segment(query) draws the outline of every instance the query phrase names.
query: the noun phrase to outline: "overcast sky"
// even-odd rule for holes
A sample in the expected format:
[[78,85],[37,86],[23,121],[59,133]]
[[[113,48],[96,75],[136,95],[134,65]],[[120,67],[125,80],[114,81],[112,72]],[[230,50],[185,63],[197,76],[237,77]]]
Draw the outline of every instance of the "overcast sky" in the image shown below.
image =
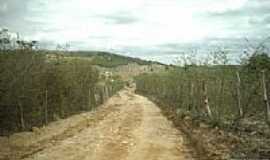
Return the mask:
[[203,50],[216,46],[220,46],[227,47],[232,50],[232,54],[237,55],[236,51],[241,51],[245,46],[244,38],[259,41],[269,36],[270,26],[270,0],[22,0],[0,0],[0,27],[4,27],[14,32],[18,32],[27,39],[37,40],[45,44],[50,47],[60,44],[69,43],[74,50],[102,50],[113,51],[117,53],[166,62],[171,62],[182,52],[188,50]]

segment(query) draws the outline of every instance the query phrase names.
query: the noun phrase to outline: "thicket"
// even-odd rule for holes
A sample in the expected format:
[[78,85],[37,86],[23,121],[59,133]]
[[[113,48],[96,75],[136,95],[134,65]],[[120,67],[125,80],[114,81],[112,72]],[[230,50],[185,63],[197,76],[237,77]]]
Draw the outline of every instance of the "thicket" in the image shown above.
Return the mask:
[[[240,136],[248,134],[241,147],[242,151],[248,154],[252,153],[260,154],[260,149],[270,150],[269,139],[264,137],[269,137],[270,111],[268,98],[270,93],[270,57],[265,53],[255,54],[249,58],[246,62],[241,65],[228,65],[222,64],[224,61],[218,65],[201,65],[191,64],[180,67],[176,67],[165,72],[140,75],[136,79],[137,92],[152,98],[167,107],[165,108],[175,113],[179,119],[190,116],[193,120],[206,123],[213,127],[222,128],[229,131],[236,132]],[[254,137],[261,137],[253,141],[250,134]]]
[[73,114],[94,109],[100,104],[101,104],[109,97],[123,87],[123,83],[117,79],[104,79],[98,75],[99,73],[87,60],[79,59],[66,60],[56,55],[55,58],[48,58],[46,54],[31,49],[17,49],[13,50],[4,50],[0,51],[0,128],[1,126],[0,135],[6,135],[15,132],[29,130],[34,126],[41,126],[58,119],[67,117]]
[[[213,120],[218,120],[224,122],[231,120],[236,120],[242,116],[247,116],[264,113],[266,107],[265,106],[263,98],[262,73],[257,74],[246,74],[245,71],[238,71],[237,66],[233,67],[202,67],[194,66],[186,70],[181,68],[162,73],[157,73],[140,75],[136,79],[137,91],[150,95],[154,95],[165,102],[170,106],[177,109],[179,113],[187,114],[191,114],[195,116],[198,116]],[[205,99],[208,99],[208,103],[210,110],[206,107]],[[239,88],[239,78],[242,80]],[[269,77],[265,81],[269,82]],[[240,89],[240,94],[237,90]],[[241,98],[239,105],[239,98]]]

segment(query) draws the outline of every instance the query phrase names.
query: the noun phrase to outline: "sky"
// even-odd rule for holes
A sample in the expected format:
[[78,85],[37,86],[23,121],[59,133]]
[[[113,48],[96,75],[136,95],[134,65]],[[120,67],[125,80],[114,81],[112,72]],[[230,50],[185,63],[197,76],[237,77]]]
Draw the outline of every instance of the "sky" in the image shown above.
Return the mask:
[[216,48],[224,48],[230,51],[231,57],[235,58],[249,45],[245,39],[249,39],[250,43],[257,43],[270,36],[270,0],[131,0],[56,0],[0,0],[0,28],[8,28],[11,32],[18,33],[26,39],[39,41],[42,46],[49,49],[54,49],[57,44],[70,44],[72,50],[96,50],[109,51],[129,56],[142,58],[150,60],[157,60],[166,63],[173,63],[183,52],[187,53],[195,51],[202,55]]

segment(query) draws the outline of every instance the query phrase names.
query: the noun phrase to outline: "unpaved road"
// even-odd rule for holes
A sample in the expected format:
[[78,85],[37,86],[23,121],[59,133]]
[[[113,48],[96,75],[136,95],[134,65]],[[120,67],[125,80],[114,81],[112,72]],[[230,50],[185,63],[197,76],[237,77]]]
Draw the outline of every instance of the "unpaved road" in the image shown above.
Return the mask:
[[[172,123],[165,118],[161,113],[159,108],[146,98],[135,94],[133,89],[124,89],[117,95],[108,100],[99,110],[94,113],[84,115],[86,123],[80,127],[76,126],[71,130],[66,130],[65,132],[50,139],[39,141],[37,145],[29,145],[18,154],[13,148],[13,159],[35,160],[188,160],[192,159],[191,152],[185,145],[182,133],[173,127]],[[41,137],[43,133],[38,133]],[[70,120],[77,117],[71,117]],[[61,130],[60,125],[58,130]],[[17,151],[21,150],[19,147]],[[15,157],[16,154],[20,156]],[[48,135],[51,133],[45,133]]]

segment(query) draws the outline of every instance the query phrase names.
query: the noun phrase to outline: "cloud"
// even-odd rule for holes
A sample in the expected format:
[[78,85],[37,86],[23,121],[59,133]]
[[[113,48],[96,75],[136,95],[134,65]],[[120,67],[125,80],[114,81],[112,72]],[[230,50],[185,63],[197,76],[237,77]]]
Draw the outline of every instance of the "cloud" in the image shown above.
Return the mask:
[[[26,14],[27,8],[28,3],[26,2],[21,3],[21,1],[19,0],[7,0],[9,1],[1,2],[0,6],[2,13],[1,11],[0,16],[3,20],[3,18],[10,18],[21,17]],[[30,2],[29,0],[28,2]]]
[[258,17],[262,15],[269,14],[270,6],[270,1],[266,0],[247,0],[242,6],[238,8],[232,8],[221,11],[211,11],[207,12],[208,16],[224,18],[238,18],[244,16],[258,16]]
[[0,7],[0,27],[8,27],[11,31],[21,33],[25,38],[38,40],[44,42],[44,46],[52,46],[55,44],[71,43],[72,49],[77,50],[85,50],[89,49],[100,50],[105,50],[123,53],[128,53],[133,56],[148,57],[156,57],[157,59],[173,57],[183,52],[190,51],[191,49],[206,50],[215,46],[219,46],[230,47],[233,52],[240,51],[244,46],[244,38],[247,37],[255,41],[259,41],[264,38],[269,34],[270,26],[270,0],[169,0],[138,0],[134,1],[120,0],[100,0],[96,1],[82,0],[58,0],[57,3],[53,0],[29,0],[25,1],[17,0],[2,0]]
[[255,17],[251,17],[249,20],[249,24],[251,25],[258,26],[256,27],[261,26],[265,26],[270,25],[270,14],[265,15],[267,16]]
[[100,15],[96,16],[99,18],[103,18],[106,22],[114,24],[130,24],[134,23],[139,22],[139,19],[137,17],[126,11],[121,11],[123,12],[119,12],[106,15]]
[[7,10],[7,4],[5,3],[1,5],[0,6],[0,14],[2,12],[6,12]]
[[266,24],[270,24],[270,13],[268,16],[263,19],[263,22]]
[[5,27],[14,32],[18,32],[24,34],[24,35],[28,35],[32,33],[36,30],[40,28],[40,24],[36,23],[33,23],[26,18],[32,16],[32,14],[29,10],[29,9],[31,6],[31,2],[35,1],[34,0],[30,0],[23,2],[19,0],[9,0],[7,1],[6,1],[1,4],[3,10],[3,8],[5,8],[4,11],[0,12],[0,26]]

